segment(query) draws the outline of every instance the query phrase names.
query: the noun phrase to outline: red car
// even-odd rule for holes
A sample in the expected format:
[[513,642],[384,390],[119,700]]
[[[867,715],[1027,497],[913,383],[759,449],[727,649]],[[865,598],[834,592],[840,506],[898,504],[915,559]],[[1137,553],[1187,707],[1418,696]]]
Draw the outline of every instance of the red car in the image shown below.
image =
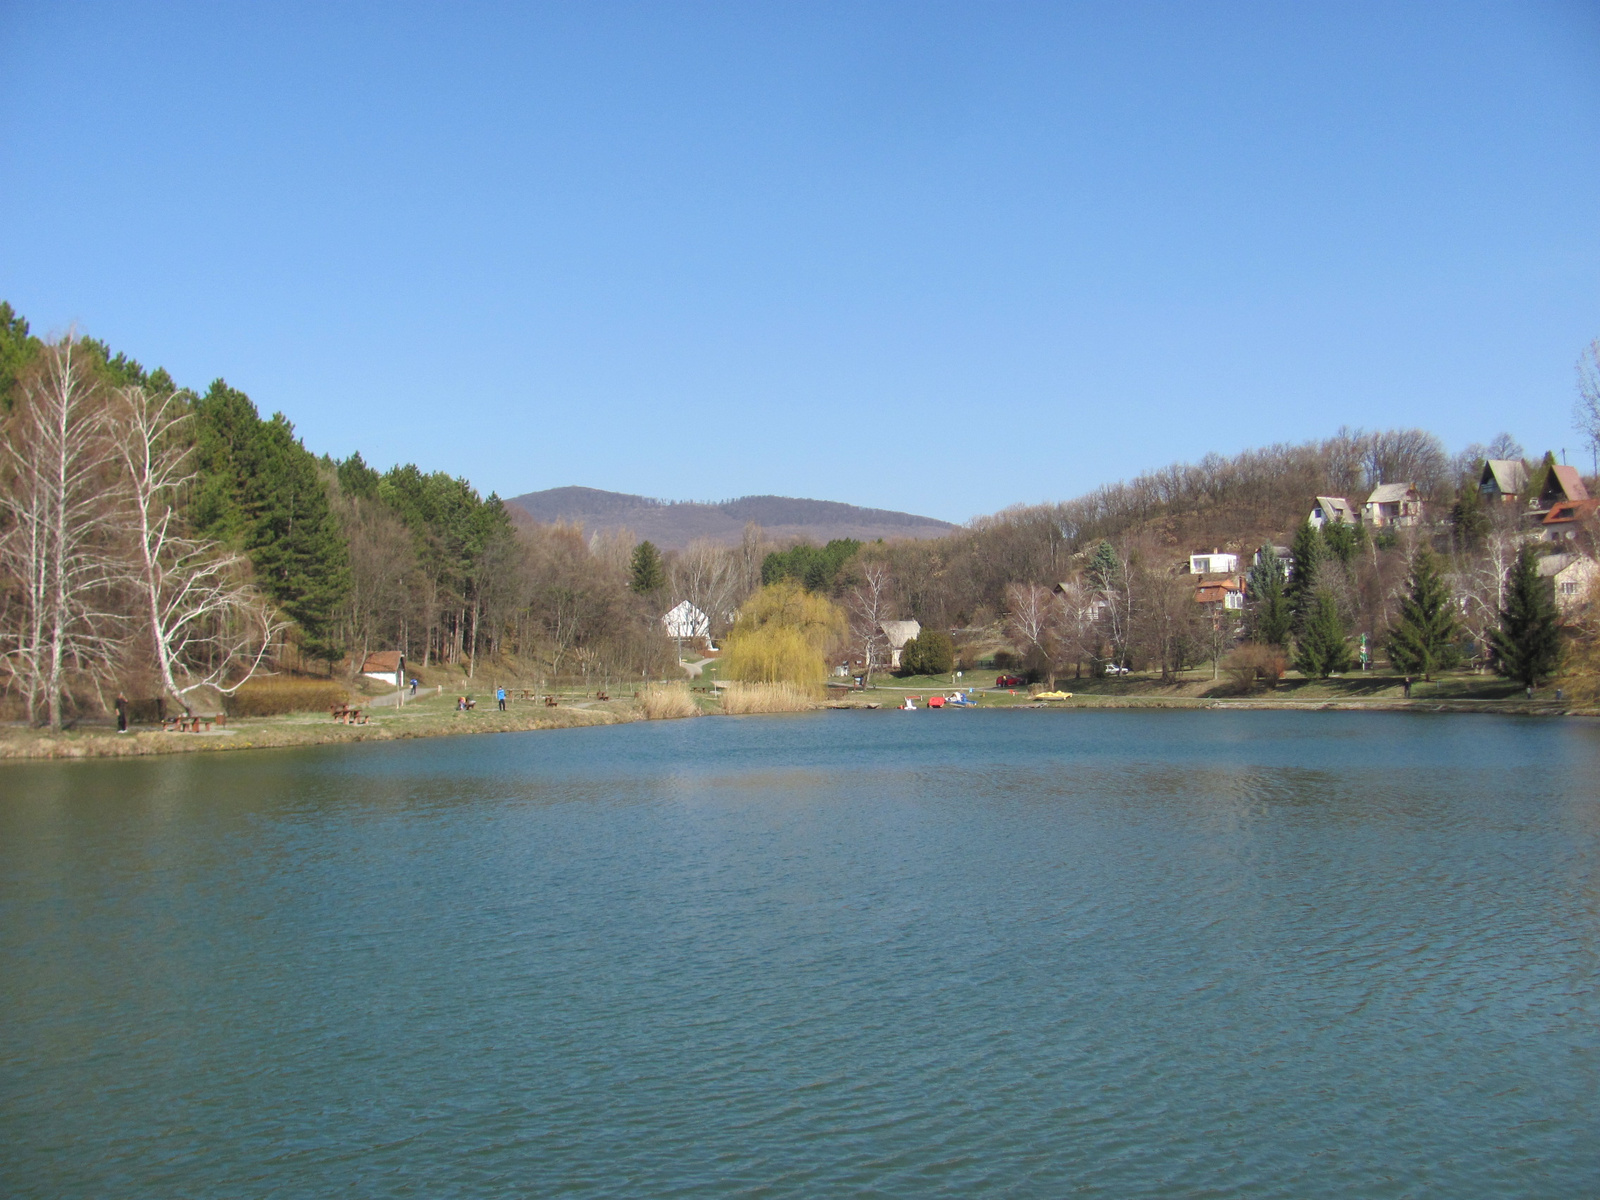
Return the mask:
[[1015,675],[1002,674],[997,676],[994,687],[1009,687],[1022,686],[1025,682],[1023,678]]

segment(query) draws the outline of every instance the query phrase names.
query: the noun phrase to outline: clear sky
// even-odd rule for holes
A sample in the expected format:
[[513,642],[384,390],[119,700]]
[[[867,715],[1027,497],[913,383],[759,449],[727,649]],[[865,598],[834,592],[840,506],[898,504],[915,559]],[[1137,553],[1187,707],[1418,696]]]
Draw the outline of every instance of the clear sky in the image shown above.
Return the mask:
[[1059,499],[1166,462],[1357,427],[1426,426],[1455,448],[1508,429],[1532,451],[1580,447],[1570,426],[1575,358],[1600,331],[1600,6],[1592,3],[844,4],[101,4],[0,2],[0,291],[44,333],[76,326],[199,388],[218,375],[294,421],[311,450],[445,470],[506,495],[568,483],[697,500],[771,492],[917,511],[957,521],[1019,502]]

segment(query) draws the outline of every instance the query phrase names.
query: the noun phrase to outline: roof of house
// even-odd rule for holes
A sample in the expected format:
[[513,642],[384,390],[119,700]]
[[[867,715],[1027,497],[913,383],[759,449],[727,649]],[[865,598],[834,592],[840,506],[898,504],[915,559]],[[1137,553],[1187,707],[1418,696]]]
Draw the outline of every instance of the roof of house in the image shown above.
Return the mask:
[[1324,496],[1319,495],[1314,498],[1316,506],[1333,513],[1353,513],[1353,508],[1345,497]]
[[1367,504],[1392,503],[1397,503],[1416,496],[1416,487],[1410,483],[1385,483],[1377,486],[1368,498]]
[[887,621],[881,622],[879,627],[893,648],[897,649],[903,646],[906,642],[919,635],[921,631],[920,623],[914,619],[903,621]]
[[1227,593],[1242,591],[1243,585],[1236,577],[1219,580],[1207,581],[1197,585],[1195,598],[1197,602],[1215,602],[1223,599]]
[[1516,495],[1526,487],[1528,480],[1528,471],[1525,463],[1519,459],[1504,459],[1502,460],[1486,460],[1480,480],[1480,488],[1492,481],[1499,492],[1508,495]]
[[1600,509],[1600,497],[1591,499],[1558,501],[1544,517],[1542,523],[1547,525],[1574,522],[1594,516]]
[[1599,564],[1585,555],[1569,553],[1548,554],[1537,561],[1538,575],[1545,577],[1557,576],[1571,568],[1578,568],[1581,574],[1587,574],[1593,572]]
[[[1551,468],[1552,476],[1557,482],[1566,499],[1576,501],[1589,499],[1588,493],[1577,468],[1566,465],[1556,465]],[[1547,493],[1550,485],[1546,483]]]
[[401,654],[397,651],[380,651],[369,653],[364,661],[361,669],[362,673],[374,673],[393,674],[400,669]]

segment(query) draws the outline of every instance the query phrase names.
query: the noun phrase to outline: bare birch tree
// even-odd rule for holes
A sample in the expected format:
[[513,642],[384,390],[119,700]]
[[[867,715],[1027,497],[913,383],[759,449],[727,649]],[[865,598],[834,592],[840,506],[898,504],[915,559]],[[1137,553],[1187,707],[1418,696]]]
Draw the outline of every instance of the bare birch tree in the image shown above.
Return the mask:
[[1039,670],[1044,676],[1047,686],[1053,689],[1055,681],[1055,662],[1060,621],[1058,600],[1050,589],[1035,583],[1011,583],[1006,589],[1006,629],[1017,649],[1031,668]]
[[844,598],[853,638],[861,645],[864,663],[863,685],[871,687],[873,670],[886,658],[889,647],[881,625],[891,619],[892,589],[892,575],[887,565],[880,562],[867,562],[860,568],[860,581]]
[[1593,472],[1600,476],[1600,339],[1595,339],[1580,356],[1577,367],[1579,397],[1574,410],[1575,425],[1590,443]]
[[92,374],[86,354],[70,336],[44,349],[40,372],[26,383],[0,452],[0,507],[8,519],[2,552],[8,572],[18,579],[23,600],[6,642],[14,676],[21,682],[31,720],[45,719],[52,729],[61,729],[63,694],[69,672],[104,673],[119,649],[118,620],[110,594],[122,571],[115,549],[121,496],[114,470],[104,395]]
[[187,434],[189,397],[180,391],[153,398],[141,387],[119,389],[112,403],[110,425],[125,474],[132,539],[133,576],[139,612],[163,689],[188,711],[188,695],[203,687],[231,695],[261,667],[277,635],[286,627],[247,582],[247,562],[214,542],[185,534],[176,507],[177,497],[196,475],[189,467],[193,445]]

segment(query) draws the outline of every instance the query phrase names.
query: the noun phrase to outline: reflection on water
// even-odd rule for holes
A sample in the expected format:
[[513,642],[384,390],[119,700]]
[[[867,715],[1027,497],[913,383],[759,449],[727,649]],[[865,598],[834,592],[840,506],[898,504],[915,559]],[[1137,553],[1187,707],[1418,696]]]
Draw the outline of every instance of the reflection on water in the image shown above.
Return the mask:
[[1580,722],[1353,714],[1083,713],[831,714],[688,722],[371,746],[0,768],[0,1193],[9,1196],[469,1195],[1562,1196],[1593,1194],[1600,1176],[1596,971],[1600,727]]

